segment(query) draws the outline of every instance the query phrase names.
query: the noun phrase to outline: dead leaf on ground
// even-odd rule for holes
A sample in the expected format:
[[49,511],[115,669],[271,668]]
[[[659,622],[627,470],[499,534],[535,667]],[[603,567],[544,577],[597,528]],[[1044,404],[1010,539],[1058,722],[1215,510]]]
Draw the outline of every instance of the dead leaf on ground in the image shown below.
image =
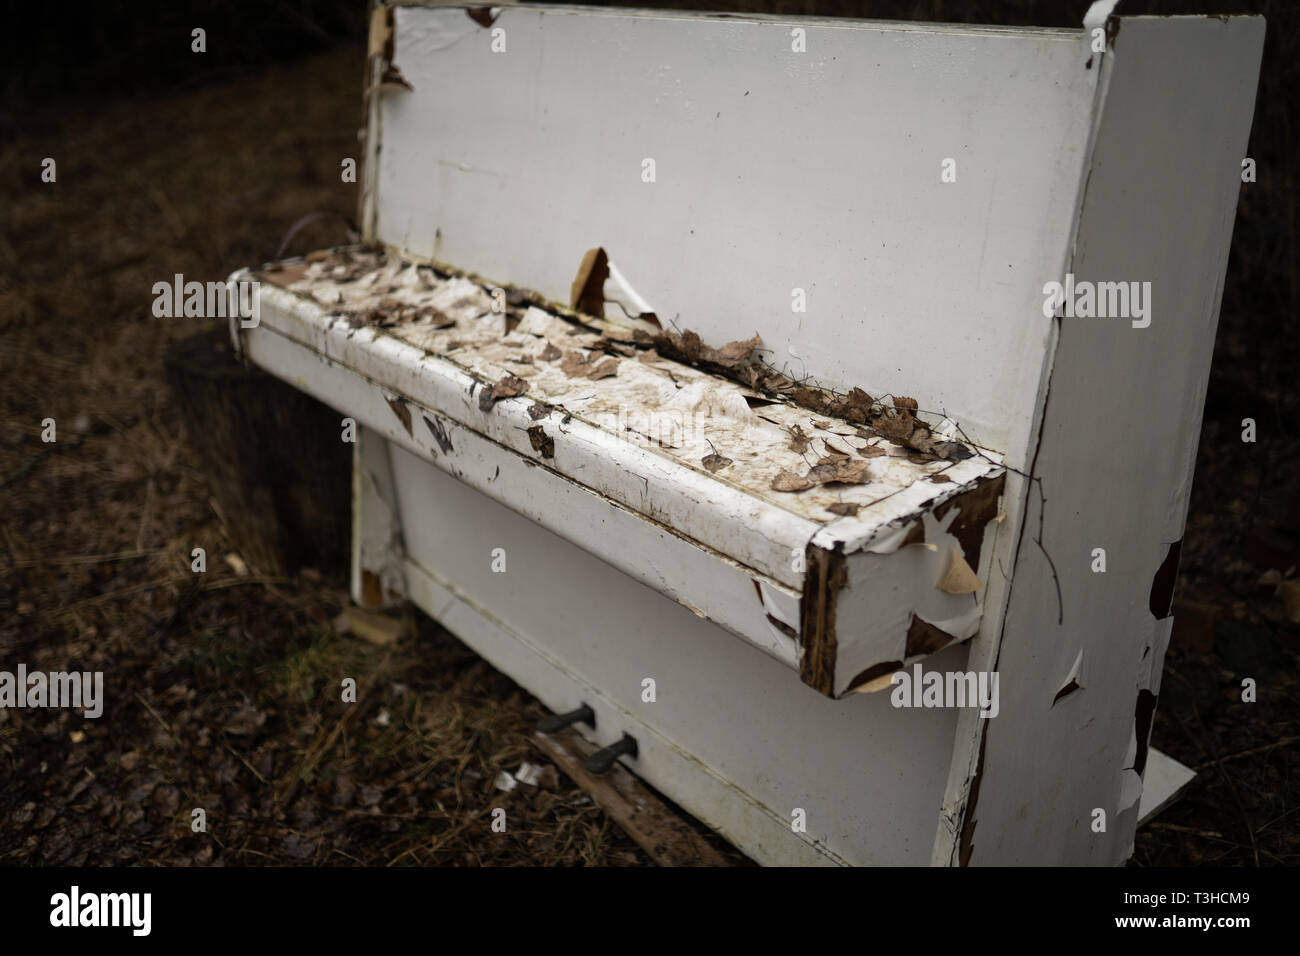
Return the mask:
[[267,718],[267,714],[249,704],[245,703],[234,713],[223,729],[226,733],[242,736],[253,734],[264,724]]
[[1276,588],[1276,595],[1282,601],[1287,618],[1291,623],[1300,624],[1300,579],[1294,579],[1280,582]]
[[545,790],[554,791],[558,789],[560,785],[559,776],[557,770],[553,765],[547,764],[541,770],[537,776],[537,786]]
[[706,456],[702,459],[702,463],[709,472],[714,473],[732,464],[733,460],[715,452]]

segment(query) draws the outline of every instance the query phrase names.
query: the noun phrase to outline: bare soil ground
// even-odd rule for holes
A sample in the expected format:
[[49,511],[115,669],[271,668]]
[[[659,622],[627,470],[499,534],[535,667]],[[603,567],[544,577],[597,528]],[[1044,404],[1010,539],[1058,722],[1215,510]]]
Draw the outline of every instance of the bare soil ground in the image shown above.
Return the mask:
[[[340,159],[357,154],[361,50],[348,48],[258,75],[146,101],[118,100],[4,117],[1,156],[0,279],[0,666],[104,671],[109,694],[104,717],[89,722],[66,711],[0,710],[0,864],[638,865],[649,859],[570,782],[503,793],[493,788],[497,772],[547,760],[528,739],[540,705],[437,627],[424,621],[416,638],[383,650],[334,631],[330,623],[347,598],[339,576],[308,571],[289,580],[236,572],[222,557],[234,549],[188,437],[164,381],[162,359],[168,344],[197,330],[191,320],[153,318],[151,285],[174,275],[209,281],[272,257],[289,223],[316,209],[353,217],[356,187],[339,182]],[[1296,501],[1295,182],[1274,164],[1270,186],[1244,192],[1179,581],[1182,602],[1153,735],[1153,745],[1202,771],[1185,798],[1137,836],[1134,865],[1294,864],[1300,860],[1300,688],[1297,683],[1300,629],[1277,596],[1277,583],[1300,563],[1300,510]],[[297,235],[291,254],[343,241],[343,226],[329,219]],[[358,706],[342,708],[335,692],[340,676],[353,676],[362,690]],[[189,572],[190,549],[202,543],[210,557],[207,575]],[[58,185],[39,184],[40,158],[58,158]],[[511,823],[504,835],[490,832],[488,813],[505,806]],[[1259,703],[1240,702],[1242,676],[1258,679]],[[1258,419],[1259,442],[1242,444],[1240,420]],[[208,811],[209,833],[190,832],[191,809]],[[39,440],[44,418],[57,420],[58,443]]]
[[[416,637],[384,650],[335,631],[330,623],[347,598],[343,580],[309,572],[289,581],[236,573],[222,558],[233,549],[163,378],[163,356],[169,343],[197,331],[194,320],[153,318],[151,286],[177,273],[206,282],[272,256],[288,226],[304,213],[325,208],[353,218],[356,186],[340,183],[340,160],[357,154],[361,50],[349,49],[185,95],[23,116],[19,135],[0,144],[0,179],[11,202],[0,238],[0,501],[0,660],[42,670],[103,670],[109,703],[98,721],[60,710],[0,710],[0,862],[43,864],[642,864],[649,859],[574,784],[496,791],[497,772],[546,761],[528,739],[540,705],[427,620]],[[330,220],[298,234],[289,253],[343,241],[343,225]],[[44,155],[58,158],[58,183],[44,188],[33,175]],[[337,689],[344,675],[358,681],[359,705],[342,706]],[[207,575],[190,572],[190,550],[202,544],[211,558]],[[191,809],[207,810],[209,834],[191,833]],[[490,809],[507,809],[507,832],[491,833]],[[44,418],[57,420],[57,444],[39,440]]]

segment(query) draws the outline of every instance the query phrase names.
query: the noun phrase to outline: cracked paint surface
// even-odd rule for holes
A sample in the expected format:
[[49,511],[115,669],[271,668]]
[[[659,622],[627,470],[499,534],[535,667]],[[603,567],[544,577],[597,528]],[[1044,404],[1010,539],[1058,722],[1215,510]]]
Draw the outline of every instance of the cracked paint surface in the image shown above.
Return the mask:
[[[857,426],[770,399],[740,385],[685,364],[632,349],[630,330],[605,320],[590,320],[586,328],[531,305],[516,322],[509,312],[494,312],[490,289],[466,278],[442,275],[413,261],[388,256],[379,266],[352,279],[329,260],[289,265],[261,276],[328,310],[331,321],[361,325],[381,301],[408,316],[384,325],[387,334],[458,365],[488,384],[510,374],[526,380],[525,399],[555,408],[543,423],[574,416],[754,496],[767,504],[807,518],[857,541],[866,541],[887,523],[949,498],[979,478],[1000,470],[1000,457],[992,451],[962,462],[918,461],[906,449],[878,437],[862,438]],[[772,481],[782,470],[803,473],[827,455],[839,453],[867,461],[869,480],[865,485],[828,484],[793,494],[771,490]],[[571,370],[613,362],[614,374],[594,380],[565,370],[575,352]],[[733,462],[715,473],[709,472],[702,460],[717,452]],[[795,427],[808,438],[808,449],[800,454],[790,446]],[[856,516],[839,516],[828,509],[844,502],[860,507]],[[926,480],[938,473],[951,480],[942,484]],[[610,354],[610,348],[626,350],[627,355]]]

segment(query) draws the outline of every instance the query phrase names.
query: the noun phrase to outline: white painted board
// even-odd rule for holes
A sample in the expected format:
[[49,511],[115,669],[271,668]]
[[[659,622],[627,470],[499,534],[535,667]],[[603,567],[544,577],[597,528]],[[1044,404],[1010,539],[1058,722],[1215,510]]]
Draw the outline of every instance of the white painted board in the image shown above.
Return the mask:
[[[912,395],[926,408],[960,415],[973,439],[1013,455],[1034,405],[1050,329],[1041,312],[1041,287],[1063,264],[1087,138],[1095,77],[1079,30],[989,30],[979,27],[521,6],[504,8],[488,29],[457,8],[396,8],[393,61],[413,88],[375,94],[380,129],[370,231],[380,241],[565,300],[585,250],[600,245],[661,317],[719,343],[761,334],[777,365],[843,388]],[[956,163],[956,182],[940,179],[947,159]],[[807,295],[807,312],[793,312],[797,288]],[[655,180],[643,182],[644,161],[654,160]],[[803,31],[804,52],[795,52],[795,28]],[[493,52],[498,29],[506,48]]]
[[[1172,624],[1169,609],[1184,528],[1220,301],[1263,47],[1264,23],[1260,17],[1121,18],[1113,49],[1103,60],[1103,96],[1070,270],[1082,282],[1149,282],[1151,321],[1140,328],[1127,318],[1062,318],[1035,460],[1045,505],[1026,488],[1025,533],[1008,563],[1013,570],[1006,621],[998,628],[991,613],[971,650],[973,660],[1004,672],[1002,714],[996,721],[961,726],[939,842],[940,860],[1002,865],[1048,861],[1111,865],[1123,859],[1132,844],[1145,772],[1150,770],[1149,734]],[[1105,572],[1097,571],[1097,548],[1105,552]]]

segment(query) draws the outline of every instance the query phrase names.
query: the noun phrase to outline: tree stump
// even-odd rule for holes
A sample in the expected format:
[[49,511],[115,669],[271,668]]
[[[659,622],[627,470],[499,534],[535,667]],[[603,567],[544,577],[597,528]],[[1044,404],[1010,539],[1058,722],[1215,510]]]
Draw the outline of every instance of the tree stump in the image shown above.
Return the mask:
[[187,431],[208,476],[213,496],[241,557],[258,572],[281,576],[309,566],[334,579],[347,576],[351,519],[351,446],[341,440],[341,416],[325,405],[262,371],[244,365],[236,358],[226,327],[220,326],[177,341],[165,355],[167,378],[183,417]]

